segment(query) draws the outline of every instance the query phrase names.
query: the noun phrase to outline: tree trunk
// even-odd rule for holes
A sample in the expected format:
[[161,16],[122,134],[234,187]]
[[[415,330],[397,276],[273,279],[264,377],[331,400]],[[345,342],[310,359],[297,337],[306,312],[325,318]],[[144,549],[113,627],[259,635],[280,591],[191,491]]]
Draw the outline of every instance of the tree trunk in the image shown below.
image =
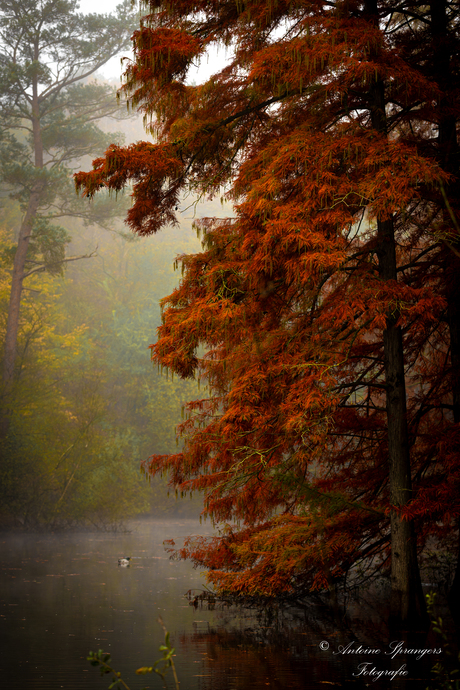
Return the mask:
[[[17,249],[14,260],[5,341],[4,345],[2,379],[2,398],[0,428],[0,439],[5,437],[8,433],[12,409],[12,399],[15,374],[15,365],[17,354],[17,344],[21,301],[26,260],[34,220],[38,211],[44,186],[43,180],[37,179],[32,187],[26,211],[19,232]],[[32,88],[32,96],[31,100],[34,149],[34,164],[37,169],[43,169],[43,146],[42,142],[38,90],[38,78],[34,78]],[[36,58],[38,61],[38,46],[35,47]]]
[[7,325],[4,349],[3,374],[3,383],[6,391],[9,391],[13,382],[19,320],[19,316],[25,263],[34,219],[40,203],[41,189],[37,184],[30,196],[27,210],[20,228],[17,249],[14,260]]
[[[399,316],[397,312],[387,316],[384,334],[384,358],[386,389],[386,402],[388,433],[389,488],[390,505],[395,507],[390,514],[391,536],[391,585],[390,624],[396,627],[403,626],[418,627],[426,618],[426,611],[417,559],[415,532],[413,522],[401,519],[397,509],[403,506],[412,498],[411,468],[408,436],[403,348],[401,328],[396,325]],[[378,244],[379,275],[384,280],[396,280],[396,258],[393,220],[378,221]]]
[[[391,539],[391,583],[390,628],[417,628],[428,620],[417,559],[415,530],[412,522],[400,518],[398,509],[406,504],[412,497],[411,465],[408,436],[403,342],[401,330],[397,323],[400,313],[394,311],[386,317],[386,328],[383,335],[387,422],[388,426],[388,459],[389,497],[392,508],[390,515]],[[377,218],[377,252],[380,279],[387,281],[397,281],[396,249],[393,220]],[[383,136],[387,134],[384,85],[382,79],[377,79],[369,91],[372,128]],[[378,21],[377,0],[366,0],[367,19],[376,25]]]

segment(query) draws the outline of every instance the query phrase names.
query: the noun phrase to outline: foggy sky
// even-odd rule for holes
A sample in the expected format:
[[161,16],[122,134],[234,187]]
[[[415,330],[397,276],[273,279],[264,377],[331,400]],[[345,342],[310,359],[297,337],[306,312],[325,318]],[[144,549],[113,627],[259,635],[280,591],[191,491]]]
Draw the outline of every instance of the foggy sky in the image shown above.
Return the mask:
[[[213,49],[209,58],[203,58],[199,67],[190,70],[188,80],[190,82],[202,83],[208,79],[212,74],[221,69],[224,65],[227,57],[224,48],[219,50]],[[96,7],[93,0],[80,0],[79,5],[79,11],[85,13],[95,12],[103,14],[114,12],[116,7],[119,3],[118,0],[99,0]],[[121,71],[120,58],[124,56],[130,56],[129,51],[123,51],[120,55],[113,58],[99,71],[106,79],[120,79]]]

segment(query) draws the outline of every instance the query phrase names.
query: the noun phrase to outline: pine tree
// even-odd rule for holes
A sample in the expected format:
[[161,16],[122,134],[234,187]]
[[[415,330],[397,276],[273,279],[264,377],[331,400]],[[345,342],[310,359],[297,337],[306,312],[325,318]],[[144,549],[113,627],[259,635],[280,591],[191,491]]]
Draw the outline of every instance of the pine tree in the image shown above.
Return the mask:
[[[13,266],[8,325],[3,354],[3,394],[9,407],[14,379],[19,315],[24,279],[38,270],[61,271],[65,261],[65,247],[69,240],[67,233],[54,223],[61,217],[79,215],[90,221],[107,219],[115,210],[103,203],[90,210],[77,203],[71,191],[71,169],[77,159],[85,155],[96,155],[108,146],[113,137],[105,135],[96,124],[102,118],[121,115],[112,86],[88,79],[113,56],[128,45],[134,21],[129,2],[119,6],[116,15],[83,15],[75,11],[74,3],[64,0],[3,0],[0,4],[1,28],[0,32],[1,60],[0,94],[1,116],[0,158],[2,166],[1,179],[4,193],[8,193],[20,202],[23,214]],[[4,434],[9,423],[7,413],[2,429]]]

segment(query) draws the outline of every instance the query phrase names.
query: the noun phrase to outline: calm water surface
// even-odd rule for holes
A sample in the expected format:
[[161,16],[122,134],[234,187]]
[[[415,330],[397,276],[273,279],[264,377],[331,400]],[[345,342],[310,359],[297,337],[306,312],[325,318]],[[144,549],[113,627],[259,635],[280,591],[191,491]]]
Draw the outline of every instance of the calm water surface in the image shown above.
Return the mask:
[[[182,537],[211,530],[190,521],[165,522],[137,521],[128,534],[0,535],[0,667],[1,687],[10,690],[80,690],[104,690],[110,683],[110,676],[103,676],[86,661],[87,653],[101,648],[111,653],[113,666],[120,671],[132,690],[145,687],[162,689],[161,678],[152,675],[137,677],[133,670],[144,665],[150,665],[162,655],[157,651],[165,636],[157,620],[160,614],[171,634],[176,653],[175,662],[182,690],[310,690],[329,687],[356,688],[425,688],[431,663],[412,662],[407,677],[398,671],[408,659],[398,656],[391,662],[385,654],[388,641],[366,639],[365,631],[339,630],[333,623],[310,614],[282,612],[275,616],[246,609],[193,607],[185,596],[189,589],[203,590],[204,577],[188,563],[170,561],[163,545],[163,539],[173,538],[180,542]],[[341,645],[345,646],[351,642],[356,648],[360,642],[378,651],[375,656],[337,653]],[[396,671],[393,680],[360,673],[358,665],[371,661],[367,669]],[[132,556],[130,568],[117,567],[117,559],[123,556]],[[173,687],[171,675],[168,687]]]

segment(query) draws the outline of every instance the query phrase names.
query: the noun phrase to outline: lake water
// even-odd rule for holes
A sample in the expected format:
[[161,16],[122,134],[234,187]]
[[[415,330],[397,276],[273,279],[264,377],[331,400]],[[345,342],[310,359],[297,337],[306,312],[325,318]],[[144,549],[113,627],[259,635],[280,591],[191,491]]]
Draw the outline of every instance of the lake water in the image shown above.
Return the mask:
[[[130,533],[34,534],[0,535],[0,669],[1,687],[10,690],[104,690],[110,683],[110,676],[103,676],[87,662],[88,652],[102,649],[112,654],[112,666],[119,671],[132,690],[163,687],[161,679],[156,675],[135,676],[135,669],[152,663],[161,657],[158,647],[164,642],[164,633],[157,619],[162,616],[176,650],[175,663],[182,690],[310,690],[329,687],[356,688],[426,688],[431,666],[440,656],[427,654],[421,661],[398,653],[391,661],[378,610],[373,620],[358,621],[355,628],[339,626],[322,610],[262,612],[217,606],[211,611],[207,605],[193,607],[185,595],[189,589],[203,590],[204,577],[187,562],[170,561],[162,540],[172,538],[180,542],[185,535],[210,532],[210,528],[188,521],[157,522],[145,520],[132,523]],[[117,566],[118,557],[132,556],[130,568]],[[360,644],[374,651],[363,654],[353,653]],[[379,678],[377,674],[383,670],[394,675]],[[174,688],[172,675],[168,675],[168,688]],[[426,648],[432,645],[425,640],[418,645]],[[348,653],[341,651],[351,644]]]

